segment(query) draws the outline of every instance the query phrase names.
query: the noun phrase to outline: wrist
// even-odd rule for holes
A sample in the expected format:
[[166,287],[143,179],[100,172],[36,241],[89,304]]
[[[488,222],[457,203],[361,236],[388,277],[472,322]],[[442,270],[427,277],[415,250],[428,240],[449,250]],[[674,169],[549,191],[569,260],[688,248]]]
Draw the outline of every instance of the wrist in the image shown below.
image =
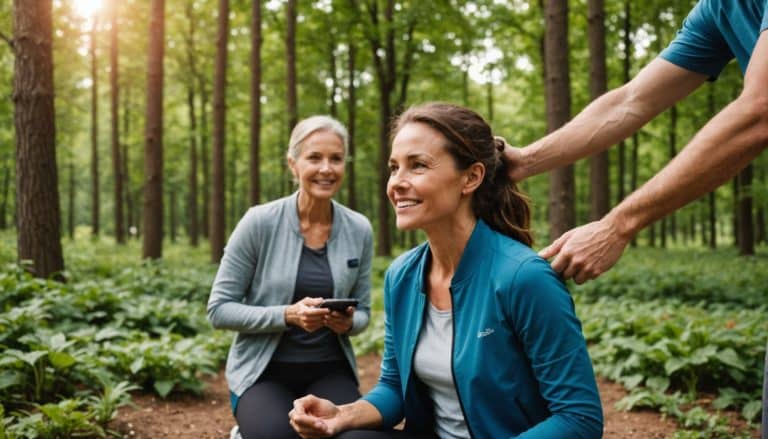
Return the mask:
[[637,235],[642,228],[640,222],[636,219],[635,215],[625,212],[621,204],[610,211],[602,220],[602,221],[606,223],[613,234],[614,234],[624,241],[629,242]]

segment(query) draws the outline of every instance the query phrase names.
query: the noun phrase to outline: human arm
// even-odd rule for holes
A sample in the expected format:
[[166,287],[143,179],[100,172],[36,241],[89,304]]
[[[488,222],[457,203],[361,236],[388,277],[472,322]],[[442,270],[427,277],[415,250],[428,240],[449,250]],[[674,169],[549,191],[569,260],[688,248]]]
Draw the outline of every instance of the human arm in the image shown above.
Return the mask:
[[328,400],[319,398],[313,395],[308,395],[294,401],[294,407],[289,413],[290,424],[302,438],[313,438],[330,437],[347,430],[355,429],[374,428],[381,425],[381,415],[372,404],[363,400],[358,400],[352,403],[337,406]]
[[575,314],[573,300],[561,281],[545,261],[537,257],[532,257],[522,263],[515,274],[514,281],[505,312],[521,345],[537,384],[539,395],[545,401],[550,416],[519,435],[518,439],[535,439],[557,437],[580,438],[597,438],[602,434],[603,420],[601,403],[585,340],[581,330],[581,324]]
[[253,304],[243,303],[250,287],[258,264],[266,261],[259,261],[259,250],[261,245],[266,245],[260,232],[265,225],[264,214],[255,209],[250,209],[240,221],[229,238],[213,284],[207,307],[208,319],[215,328],[233,330],[243,333],[272,333],[285,331],[290,324],[312,330],[322,325],[323,317],[329,311],[322,309],[313,309],[312,306],[319,303],[322,299],[306,299],[292,305],[284,304],[278,300],[258,306]]
[[600,220],[569,231],[539,253],[546,258],[555,257],[551,264],[554,270],[561,273],[564,278],[573,278],[578,283],[595,278],[612,267],[621,255],[628,242],[644,227],[714,189],[734,176],[768,146],[768,90],[765,86],[768,81],[768,31],[764,31],[759,37],[745,76],[744,88],[739,96],[705,125],[689,143],[669,164],[638,190],[625,199]]
[[536,174],[573,163],[577,160],[602,151],[626,138],[639,129],[655,116],[689,94],[704,82],[708,76],[681,68],[661,58],[657,58],[640,71],[630,82],[603,95],[588,105],[566,125],[537,141],[521,149],[508,147],[504,151],[510,176],[516,182]]

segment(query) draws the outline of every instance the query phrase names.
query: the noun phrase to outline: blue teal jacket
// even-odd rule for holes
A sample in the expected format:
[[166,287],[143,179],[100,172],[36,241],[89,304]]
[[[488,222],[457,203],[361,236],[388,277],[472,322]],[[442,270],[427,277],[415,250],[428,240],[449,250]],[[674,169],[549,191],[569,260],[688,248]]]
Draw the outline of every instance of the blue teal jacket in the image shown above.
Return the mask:
[[[601,403],[580,322],[575,315],[572,298],[549,264],[520,242],[492,230],[479,219],[451,282],[453,321],[452,371],[463,414],[473,438],[598,438],[602,436],[603,422]],[[407,430],[425,436],[434,434],[433,407],[424,385],[414,374],[412,364],[427,301],[424,281],[430,258],[429,245],[425,243],[395,259],[385,277],[385,346],[379,383],[363,398],[375,406],[383,417],[385,427],[393,426],[405,417]]]

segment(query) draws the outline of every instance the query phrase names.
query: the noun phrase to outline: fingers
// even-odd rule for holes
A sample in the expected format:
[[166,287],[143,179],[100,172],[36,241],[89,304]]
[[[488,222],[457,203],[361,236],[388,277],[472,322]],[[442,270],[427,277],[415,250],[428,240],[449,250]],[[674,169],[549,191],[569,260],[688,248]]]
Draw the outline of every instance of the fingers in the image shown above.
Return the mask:
[[294,401],[292,410],[288,412],[290,426],[303,438],[313,438],[328,437],[332,433],[329,426],[319,417],[324,415],[323,410],[333,410],[334,406],[327,401],[316,397],[313,395],[308,395]]
[[336,333],[341,334],[348,332],[351,328],[353,324],[353,316],[354,308],[349,306],[344,313],[337,311],[335,311],[326,316],[325,315],[324,325]]

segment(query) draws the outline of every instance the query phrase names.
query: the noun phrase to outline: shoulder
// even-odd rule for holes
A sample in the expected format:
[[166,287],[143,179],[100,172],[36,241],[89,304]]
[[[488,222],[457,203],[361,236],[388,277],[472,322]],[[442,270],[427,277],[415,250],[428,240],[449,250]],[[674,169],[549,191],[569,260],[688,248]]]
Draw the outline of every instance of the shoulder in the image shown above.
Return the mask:
[[494,231],[488,238],[487,247],[492,253],[488,266],[488,276],[499,280],[506,286],[505,290],[510,291],[526,290],[534,286],[537,291],[549,285],[556,286],[558,290],[564,290],[564,286],[558,275],[554,271],[548,262],[542,258],[531,248],[512,238]]
[[345,227],[349,227],[356,231],[370,235],[372,235],[372,227],[368,218],[360,212],[355,211],[344,205],[335,201],[333,202],[334,210],[334,214],[338,214],[342,218],[342,223]]
[[405,252],[393,260],[387,269],[386,276],[391,284],[400,283],[408,274],[416,271],[424,256],[424,252],[428,251],[428,243],[426,242],[418,246]]
[[268,228],[277,224],[281,224],[289,201],[290,197],[285,197],[275,200],[250,207],[241,220],[241,224],[251,227],[262,228]]

